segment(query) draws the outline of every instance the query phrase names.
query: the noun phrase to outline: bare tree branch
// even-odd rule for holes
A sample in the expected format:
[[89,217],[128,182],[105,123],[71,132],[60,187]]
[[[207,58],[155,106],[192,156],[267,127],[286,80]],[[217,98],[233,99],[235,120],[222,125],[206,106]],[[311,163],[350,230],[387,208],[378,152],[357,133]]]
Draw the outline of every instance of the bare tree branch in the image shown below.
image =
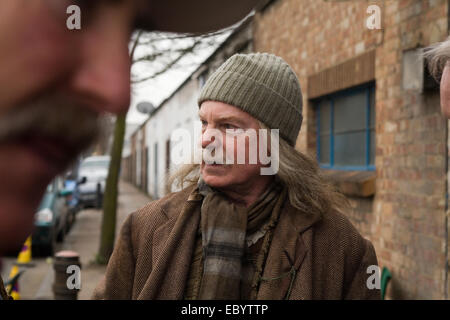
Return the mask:
[[155,43],[161,41],[172,40],[195,39],[204,39],[213,38],[227,33],[233,29],[231,28],[227,28],[222,30],[210,33],[198,35],[184,34],[178,34],[159,32],[152,32],[148,34],[147,39],[140,39],[139,45],[146,45]]
[[141,71],[145,68],[140,68],[140,75],[132,74],[132,83],[141,83],[149,80],[153,80],[170,70],[192,67],[197,64],[184,58],[190,55],[194,55],[207,48],[217,46],[223,37],[236,27],[230,27],[219,31],[201,35],[183,34],[177,34],[161,32],[141,32],[136,38],[135,47],[136,53],[133,60],[133,65],[149,66],[151,70]]
[[[177,53],[176,57],[169,60],[163,65],[162,69],[155,71],[150,75],[135,81],[135,83],[141,83],[151,79],[154,79],[160,75],[177,66],[177,65],[184,56],[189,53],[194,53],[197,47],[201,42],[201,40],[197,40],[190,46],[186,48],[180,49],[179,49],[175,51]],[[143,61],[139,59],[138,59],[138,61]],[[175,52],[170,52],[173,54]]]

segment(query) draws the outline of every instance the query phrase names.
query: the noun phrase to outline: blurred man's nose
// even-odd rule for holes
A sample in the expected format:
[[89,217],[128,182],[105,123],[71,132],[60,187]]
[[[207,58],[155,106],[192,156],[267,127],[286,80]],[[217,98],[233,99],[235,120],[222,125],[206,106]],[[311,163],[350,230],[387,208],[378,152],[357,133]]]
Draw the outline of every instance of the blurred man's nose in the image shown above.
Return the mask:
[[83,29],[77,32],[81,32],[80,47],[81,62],[75,69],[74,75],[71,84],[71,89],[86,98],[90,105],[99,112],[104,112],[119,113],[127,110],[130,102],[130,60],[128,48],[130,37],[130,17],[123,16],[123,13],[113,8],[92,21]]

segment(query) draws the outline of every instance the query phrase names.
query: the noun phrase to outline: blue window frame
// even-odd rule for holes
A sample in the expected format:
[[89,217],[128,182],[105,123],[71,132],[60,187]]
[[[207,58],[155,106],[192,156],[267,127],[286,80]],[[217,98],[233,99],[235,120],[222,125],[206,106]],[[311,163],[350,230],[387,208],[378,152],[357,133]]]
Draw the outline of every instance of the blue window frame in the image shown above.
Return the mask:
[[375,85],[372,83],[366,85],[353,88],[320,98],[315,101],[317,120],[317,158],[321,167],[324,168],[338,170],[375,170],[374,159],[375,161]]

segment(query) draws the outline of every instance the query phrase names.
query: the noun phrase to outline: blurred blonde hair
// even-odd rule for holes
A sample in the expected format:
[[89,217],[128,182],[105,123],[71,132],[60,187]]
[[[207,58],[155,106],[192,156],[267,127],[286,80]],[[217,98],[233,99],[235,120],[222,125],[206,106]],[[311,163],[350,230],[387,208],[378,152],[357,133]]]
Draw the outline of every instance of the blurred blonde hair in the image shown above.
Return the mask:
[[[340,211],[344,210],[348,205],[347,198],[337,191],[333,185],[325,181],[320,172],[317,162],[297,150],[281,137],[279,137],[279,167],[277,175],[281,182],[287,187],[289,200],[292,206],[304,212],[317,213],[321,214],[333,209]],[[187,164],[182,166],[169,177],[168,184],[170,186],[174,185],[183,188],[181,189],[197,184],[200,174],[200,164]],[[259,122],[262,129],[267,129],[269,134],[268,141],[270,147],[270,129],[261,122]]]

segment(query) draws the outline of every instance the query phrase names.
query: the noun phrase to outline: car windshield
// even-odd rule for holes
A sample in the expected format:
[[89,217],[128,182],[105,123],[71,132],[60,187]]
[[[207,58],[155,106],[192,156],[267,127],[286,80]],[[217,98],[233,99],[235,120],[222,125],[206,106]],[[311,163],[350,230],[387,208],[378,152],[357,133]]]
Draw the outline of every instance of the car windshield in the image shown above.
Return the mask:
[[107,168],[109,165],[109,160],[90,160],[92,161],[87,161],[82,163],[81,166],[83,168],[92,168],[96,167]]

